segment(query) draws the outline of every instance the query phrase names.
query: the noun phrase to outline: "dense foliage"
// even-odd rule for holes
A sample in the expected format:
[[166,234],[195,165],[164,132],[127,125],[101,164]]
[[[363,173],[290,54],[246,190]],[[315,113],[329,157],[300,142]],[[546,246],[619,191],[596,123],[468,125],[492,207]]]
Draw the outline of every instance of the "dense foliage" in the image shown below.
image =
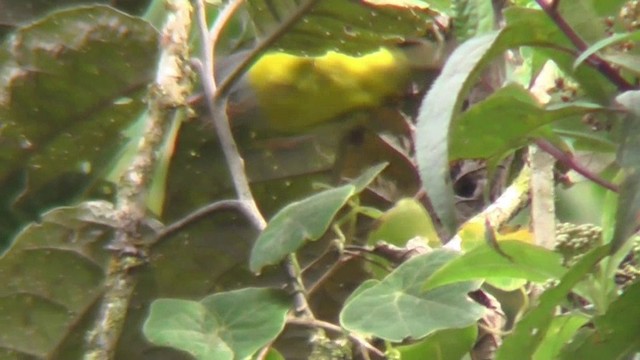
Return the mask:
[[32,1],[2,3],[2,45],[0,49],[0,187],[0,359],[380,359],[632,359],[640,353],[639,215],[640,211],[640,93],[638,89],[640,5],[639,1],[559,0],[366,0],[248,0],[225,3],[194,1]]

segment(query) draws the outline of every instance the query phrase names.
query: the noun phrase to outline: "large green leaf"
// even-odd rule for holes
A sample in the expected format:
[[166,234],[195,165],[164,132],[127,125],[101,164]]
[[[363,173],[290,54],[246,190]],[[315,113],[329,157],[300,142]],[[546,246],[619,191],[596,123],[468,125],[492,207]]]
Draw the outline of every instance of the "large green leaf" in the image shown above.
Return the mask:
[[640,98],[640,91],[629,91],[618,96],[616,100],[628,109],[629,113],[623,125],[623,133],[620,147],[618,155],[618,162],[623,168],[625,172],[625,178],[620,189],[620,193],[616,215],[616,223],[613,237],[611,240],[612,246],[611,251],[615,252],[624,246],[628,241],[633,233],[635,233],[639,222],[638,215],[640,212],[640,108],[639,104]]
[[143,7],[147,6],[146,1],[132,1],[116,2],[105,0],[23,0],[19,1],[4,1],[2,4],[2,10],[0,13],[0,27],[17,27],[42,16],[49,12],[66,7],[76,6],[86,4],[86,5],[105,4],[110,4],[123,11],[131,13],[141,11]]
[[569,104],[543,109],[527,90],[516,84],[512,84],[498,90],[485,100],[480,102],[464,113],[455,122],[451,130],[449,160],[455,160],[469,158],[481,158],[485,159],[504,156],[507,152],[525,145],[530,138],[536,134],[539,128],[552,122],[573,116],[602,111],[602,107],[594,104]]
[[[601,2],[603,1],[585,0],[575,0],[571,1],[566,1],[558,3],[557,10],[562,17],[581,38],[588,42],[593,42],[606,37],[605,24],[598,15],[596,8],[596,2]],[[600,12],[603,12],[604,6],[598,6]],[[614,3],[619,0],[613,0]]]
[[539,360],[556,359],[562,349],[573,337],[580,328],[588,322],[590,318],[588,316],[581,314],[568,314],[566,315],[558,316],[553,319],[549,327],[546,337],[543,339],[534,355],[533,360]]
[[430,253],[415,257],[404,263],[379,283],[367,284],[368,288],[351,297],[344,307],[340,315],[340,321],[343,327],[351,331],[375,336],[392,341],[401,341],[408,337],[419,339],[438,330],[467,327],[484,315],[484,308],[470,299],[466,294],[478,288],[478,284],[469,282],[444,286],[425,293],[421,290],[423,279],[429,276],[444,264],[456,257],[456,253],[445,250],[437,250]]
[[622,6],[628,1],[624,0],[610,0],[606,1],[596,0],[590,0],[595,11],[601,16],[618,15],[620,11]]
[[405,40],[422,36],[432,24],[431,20],[436,14],[433,10],[429,10],[427,5],[414,1],[399,0],[394,2],[326,0],[316,2],[305,10],[305,6],[311,1],[277,0],[252,0],[248,2],[251,16],[256,26],[259,38],[267,36],[280,27],[290,18],[296,17],[297,21],[273,46],[289,53],[322,54],[329,50],[352,54],[366,53],[376,49],[385,44],[398,44]]
[[[584,64],[574,69],[573,65],[575,57],[570,50],[574,48],[572,44],[564,34],[543,11],[513,7],[505,10],[504,15],[508,27],[530,26],[531,29],[535,29],[537,43],[527,44],[535,47],[535,53],[545,61],[549,59],[555,62],[561,70],[579,83],[583,91],[593,100],[603,104],[608,104],[616,89],[614,85],[596,69]],[[571,15],[576,16],[578,21],[583,21],[579,12]],[[557,49],[567,49],[562,51]]]
[[499,241],[500,250],[509,257],[499,253],[490,245],[485,243],[479,245],[468,252],[453,260],[438,269],[425,283],[424,288],[428,290],[444,285],[462,281],[497,278],[516,278],[539,282],[543,282],[550,279],[558,279],[563,276],[566,270],[562,265],[562,258],[559,254],[543,248],[516,240]]
[[493,2],[480,0],[452,0],[454,28],[456,37],[459,41],[463,41],[475,36],[481,35],[495,30],[496,23],[495,18]]
[[428,3],[428,5],[435,10],[448,15],[452,15],[452,0],[430,0],[426,2]]
[[220,293],[209,296],[198,302],[174,299],[160,299],[153,302],[150,313],[143,330],[148,339],[155,344],[174,347],[188,352],[198,360],[246,359],[272,340],[282,331],[290,304],[287,294],[276,289],[258,288],[246,288],[241,290]]
[[[510,48],[521,46],[535,46],[566,47],[571,45],[567,39],[547,17],[543,12],[534,10],[516,8],[505,12],[507,26],[500,31],[472,38],[457,48],[446,63],[441,73],[423,100],[418,117],[418,128],[416,142],[417,159],[423,184],[438,216],[448,231],[453,234],[457,224],[453,208],[453,192],[449,175],[449,155],[452,124],[458,118],[464,101],[483,70],[495,57]],[[602,76],[586,71],[581,65],[575,73],[577,79],[586,85],[587,92],[591,91],[598,100],[607,99],[606,90],[612,87],[602,85]],[[567,65],[566,53],[555,50],[553,60],[560,59]]]
[[452,234],[457,225],[453,204],[454,194],[449,173],[449,143],[451,123],[458,117],[463,103],[483,68],[496,56],[510,47],[532,43],[540,38],[544,39],[544,35],[531,28],[531,24],[521,25],[508,27],[499,32],[490,33],[470,39],[457,48],[446,63],[441,73],[423,100],[418,117],[418,125],[416,143],[417,160],[423,185],[438,216],[447,230]]
[[0,334],[0,348],[19,357],[33,356],[47,359],[74,330],[75,326],[87,315],[89,309],[102,294],[108,252],[104,249],[111,235],[111,228],[116,224],[111,215],[113,208],[109,202],[86,202],[74,207],[58,208],[44,214],[41,223],[29,225],[18,234],[13,245],[0,258]]
[[562,137],[571,148],[577,152],[589,152],[594,153],[594,157],[600,156],[607,156],[602,153],[614,153],[617,149],[617,143],[614,138],[616,137],[615,132],[593,131],[592,127],[582,121],[582,118],[569,118],[553,124],[553,133]]
[[540,297],[538,306],[528,312],[517,324],[514,332],[505,339],[496,356],[497,360],[521,358],[531,358],[535,353],[545,338],[553,320],[556,306],[562,302],[573,288],[583,279],[586,274],[592,271],[595,265],[608,254],[609,250],[608,246],[602,246],[593,250],[580,259],[562,278],[557,286],[546,290]]
[[627,289],[617,300],[612,303],[606,313],[593,319],[596,328],[587,330],[588,336],[573,344],[567,345],[561,355],[560,359],[620,359],[640,351],[640,305],[640,283],[635,283]]
[[453,204],[454,195],[449,174],[448,158],[450,125],[461,109],[462,103],[480,69],[488,60],[492,44],[499,39],[499,33],[493,33],[474,38],[464,43],[454,52],[446,63],[444,68],[423,100],[418,117],[418,125],[416,143],[416,153],[423,185],[438,216],[445,227],[452,234],[457,225]]
[[0,52],[0,115],[3,141],[0,145],[0,184],[5,190],[0,201],[6,208],[19,193],[18,204],[31,206],[35,212],[45,206],[66,201],[87,187],[91,181],[99,177],[124,139],[122,132],[137,116],[144,106],[140,96],[152,77],[158,52],[157,33],[148,23],[105,6],[95,6],[70,9],[54,13],[34,23],[19,29],[3,43]]

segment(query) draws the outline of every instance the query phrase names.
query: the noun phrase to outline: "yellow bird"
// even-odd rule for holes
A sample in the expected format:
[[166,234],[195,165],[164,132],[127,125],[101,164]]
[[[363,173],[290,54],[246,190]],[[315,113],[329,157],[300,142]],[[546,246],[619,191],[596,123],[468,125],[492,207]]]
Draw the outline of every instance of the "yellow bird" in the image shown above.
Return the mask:
[[386,99],[403,94],[410,84],[414,70],[438,70],[444,60],[446,52],[444,46],[425,41],[406,46],[392,48],[382,47],[372,52],[358,56],[353,56],[331,51],[319,56],[299,56],[281,52],[268,52],[261,56],[231,92],[232,122],[239,112],[241,117],[249,116],[255,120],[266,119],[269,129],[289,133],[299,133],[313,127],[336,119],[354,110],[371,108],[381,105]]

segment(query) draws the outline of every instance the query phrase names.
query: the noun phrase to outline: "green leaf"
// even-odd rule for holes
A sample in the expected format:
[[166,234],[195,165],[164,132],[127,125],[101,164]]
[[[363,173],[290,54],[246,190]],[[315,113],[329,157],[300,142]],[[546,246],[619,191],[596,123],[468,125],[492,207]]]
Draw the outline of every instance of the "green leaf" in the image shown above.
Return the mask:
[[498,55],[510,48],[529,45],[540,45],[553,42],[549,35],[549,27],[548,20],[541,21],[539,17],[529,17],[519,16],[511,21],[509,25],[499,32],[492,33],[473,38],[459,46],[449,58],[442,71],[423,100],[419,111],[416,144],[417,159],[423,185],[439,218],[449,233],[453,233],[457,224],[453,206],[454,194],[449,176],[449,142],[451,125],[460,113],[463,102],[484,68]]
[[209,296],[199,302],[174,299],[160,299],[153,302],[149,316],[143,327],[144,335],[152,342],[158,345],[169,346],[186,351],[198,359],[245,359],[270,342],[282,331],[290,305],[287,294],[279,290],[263,288],[247,288],[240,290],[220,293]]
[[430,253],[414,257],[401,265],[383,280],[373,285],[367,284],[368,288],[351,297],[344,307],[340,315],[340,321],[343,327],[348,330],[397,342],[409,337],[419,339],[438,330],[470,326],[484,314],[484,308],[467,297],[467,293],[476,289],[479,285],[469,282],[445,286],[425,293],[421,291],[422,280],[457,255],[453,251],[437,250]]
[[374,166],[368,169],[362,174],[352,181],[351,183],[355,188],[355,193],[359,193],[365,190],[375,179],[389,164],[385,162]]
[[21,29],[4,44],[0,57],[0,71],[5,75],[1,84],[4,91],[0,111],[4,121],[3,136],[19,151],[15,153],[3,151],[0,158],[13,161],[2,162],[0,174],[4,175],[17,165],[23,166],[25,157],[37,148],[31,166],[36,170],[31,174],[30,185],[36,187],[52,177],[51,172],[78,171],[79,162],[99,156],[106,140],[110,147],[117,135],[133,119],[131,106],[113,105],[121,98],[130,94],[137,89],[143,89],[152,77],[153,65],[156,59],[157,33],[147,23],[119,12],[109,7],[95,6],[57,12],[33,24]]
[[559,316],[553,319],[550,325],[545,338],[543,339],[533,357],[533,360],[541,360],[556,359],[565,344],[570,341],[578,330],[590,320],[588,316],[580,314],[569,314],[565,315]]
[[426,3],[399,1],[394,2],[364,1],[357,2],[337,0],[316,1],[311,8],[303,9],[309,1],[302,2],[291,0],[248,0],[250,14],[258,33],[258,38],[269,36],[274,31],[282,27],[286,20],[294,16],[299,20],[274,44],[274,48],[290,53],[299,53],[303,55],[322,54],[330,50],[352,55],[356,55],[373,51],[384,45],[401,43],[407,39],[417,38],[425,34],[433,22],[433,17],[438,14],[429,8]]
[[[589,43],[594,42],[606,36],[605,22],[599,17],[596,8],[596,3],[603,1],[591,0],[574,0],[572,1],[562,1],[558,3],[557,10],[561,16],[581,38]],[[599,5],[600,11],[604,8]],[[614,2],[619,0],[613,0]]]
[[[463,103],[482,71],[495,57],[508,49],[520,46],[548,46],[554,48],[571,46],[566,37],[542,11],[515,7],[504,12],[507,26],[498,32],[473,38],[459,46],[449,58],[442,71],[423,100],[418,117],[416,144],[417,159],[422,182],[438,216],[448,232],[453,233],[457,224],[453,206],[453,192],[449,175],[449,140],[452,134],[451,125],[458,118]],[[581,65],[573,75],[584,86],[585,90],[597,100],[608,101],[609,97],[608,92],[612,87],[601,75]],[[559,64],[566,72],[567,64],[567,54],[560,51],[544,50],[546,54]]]
[[445,360],[462,359],[472,348],[477,338],[478,328],[475,324],[468,327],[457,329],[451,329],[441,330],[434,333],[414,344],[399,346],[395,348],[400,354],[402,360],[422,360],[426,359],[435,360]]
[[621,8],[624,4],[628,2],[627,0],[610,0],[606,1],[596,0],[590,0],[594,9],[600,16],[604,16],[613,15],[613,16],[618,15],[621,10]]
[[[64,7],[76,6],[85,4],[108,3],[110,1],[100,0],[22,0],[20,1],[12,1],[3,3],[3,10],[0,14],[0,23],[3,27],[14,26],[19,26],[30,22],[48,13]],[[125,4],[118,3],[117,6],[126,7]]]
[[570,118],[563,121],[553,124],[553,133],[565,139],[572,149],[578,152],[585,151],[595,153],[614,153],[618,148],[617,142],[613,139],[614,135],[610,132],[594,132],[592,128],[586,125],[579,119]]
[[594,104],[568,104],[546,109],[540,107],[530,93],[519,85],[512,84],[498,90],[485,100],[473,106],[459,117],[452,126],[450,140],[451,141],[449,159],[454,160],[469,158],[500,158],[508,152],[525,145],[530,137],[534,136],[539,128],[554,121],[573,116],[602,111],[602,107]]
[[40,223],[29,225],[18,234],[13,245],[0,257],[0,329],[0,350],[10,350],[18,356],[48,358],[60,344],[88,314],[88,310],[101,297],[109,253],[104,249],[112,234],[111,228],[117,223],[112,216],[113,207],[109,202],[95,201],[74,206],[54,209],[44,214]]
[[321,192],[303,200],[289,204],[274,216],[265,229],[258,238],[252,250],[250,260],[250,269],[254,272],[259,272],[265,266],[279,263],[285,256],[295,251],[307,241],[317,240],[325,233],[337,213],[355,193],[355,188],[352,184],[339,187]]
[[264,360],[286,360],[282,354],[275,349],[274,348],[270,348],[267,354],[264,358]]
[[489,1],[479,0],[452,0],[453,16],[453,25],[456,37],[459,41],[463,41],[475,36],[485,34],[494,30],[496,25],[493,3]]
[[503,291],[514,291],[522,288],[527,284],[527,280],[522,278],[497,277],[487,277],[485,280],[487,284],[488,284],[495,288],[499,289]]
[[616,301],[612,302],[606,313],[593,319],[596,328],[588,330],[588,336],[581,341],[566,347],[561,354],[561,359],[622,359],[640,350],[640,305],[640,283],[635,282]]
[[418,123],[416,143],[416,150],[420,173],[423,185],[436,212],[442,223],[449,232],[453,233],[457,225],[453,205],[454,194],[449,175],[449,165],[448,158],[450,124],[460,111],[463,101],[480,69],[488,60],[492,46],[499,38],[499,33],[494,33],[471,39],[463,44],[454,52],[446,63],[442,71],[423,100],[418,117]]
[[410,198],[398,200],[395,206],[384,213],[377,221],[377,227],[369,234],[368,244],[373,245],[380,241],[383,241],[400,247],[405,246],[408,241],[417,236],[421,237],[432,246],[437,246],[441,245],[439,238],[432,221],[425,208],[417,200]]
[[5,190],[0,198],[3,209],[17,199],[19,211],[26,207],[36,213],[43,208],[68,201],[100,178],[124,140],[122,133],[144,108],[142,97],[147,85],[152,79],[158,52],[158,34],[150,24],[106,6],[91,6],[58,11],[20,29],[5,41],[0,49],[0,118],[2,122],[2,143],[0,147],[0,186]]
[[540,297],[538,306],[528,312],[517,324],[513,333],[506,338],[503,344],[499,349],[495,359],[499,360],[529,358],[535,353],[546,336],[554,317],[556,306],[562,302],[570,292],[580,281],[587,273],[591,272],[597,263],[609,253],[609,246],[603,246],[595,249],[585,255],[563,276],[558,285],[545,291]]
[[499,241],[500,249],[512,259],[510,259],[500,254],[488,244],[484,243],[479,245],[439,268],[427,281],[424,286],[424,290],[430,290],[440,286],[462,281],[497,278],[514,278],[525,279],[536,282],[543,282],[549,279],[558,279],[567,271],[562,265],[562,258],[559,254],[541,247],[514,240]]
[[250,256],[250,270],[257,273],[265,266],[279,263],[284,257],[295,251],[307,241],[313,241],[318,239],[326,232],[338,211],[346,204],[350,197],[363,190],[385,168],[387,164],[379,164],[369,169],[350,184],[318,193],[300,201],[291,203],[277,213],[257,239]]
[[611,64],[619,66],[624,69],[634,73],[636,75],[640,74],[640,57],[637,55],[625,53],[614,53],[610,54],[606,54],[602,56],[604,60],[611,63]]
[[443,13],[450,16],[452,15],[452,0],[428,0],[430,1],[425,1],[427,2],[429,7],[441,13]]
[[158,217],[162,216],[163,212],[165,197],[167,190],[167,181],[169,174],[169,170],[174,153],[176,141],[183,123],[187,116],[184,112],[176,112],[169,128],[166,134],[162,145],[158,152],[156,166],[151,177],[152,181],[148,191],[147,200],[147,207],[152,213]]
[[353,299],[358,296],[364,291],[374,287],[375,286],[381,283],[380,282],[380,281],[376,279],[367,279],[360,284],[349,296],[346,300],[345,304],[350,302]]
[[575,69],[590,56],[603,49],[614,44],[625,41],[636,41],[640,40],[640,31],[635,31],[635,32],[616,34],[610,36],[597,42],[584,51],[575,61],[573,67]]
[[618,163],[622,166],[625,173],[625,177],[621,185],[617,210],[616,215],[616,223],[614,233],[611,242],[611,251],[614,253],[624,246],[634,232],[636,232],[639,221],[638,216],[640,213],[640,106],[638,105],[640,100],[640,91],[628,91],[618,96],[616,100],[628,109],[629,113],[623,124],[622,133],[622,138],[618,155]]
[[[613,234],[615,230],[616,219],[619,197],[619,193],[608,190],[605,191],[602,200],[602,212],[600,220],[602,228],[602,236],[603,244],[610,243],[613,238]],[[620,169],[613,178],[613,183],[620,183],[624,178],[624,172]]]
[[[531,38],[536,38],[537,44],[531,42],[529,46],[536,46],[534,50],[540,60],[553,60],[565,74],[570,76],[580,84],[582,89],[588,96],[602,104],[608,104],[616,89],[611,82],[595,69],[584,64],[573,70],[574,55],[558,49],[573,49],[573,45],[547,14],[540,10],[527,9],[512,7],[503,11],[508,28],[513,26],[518,27],[527,26],[535,32],[531,34]],[[586,25],[594,29],[592,21]],[[584,16],[578,12],[571,16]],[[574,2],[563,2],[562,4],[567,5]]]
[[160,345],[173,347],[187,352],[197,359],[224,359],[232,360],[234,356],[233,351],[223,341],[217,331],[221,326],[213,316],[207,314],[207,309],[199,302],[175,299],[159,299],[152,303],[149,316],[143,329],[144,333],[151,342]]

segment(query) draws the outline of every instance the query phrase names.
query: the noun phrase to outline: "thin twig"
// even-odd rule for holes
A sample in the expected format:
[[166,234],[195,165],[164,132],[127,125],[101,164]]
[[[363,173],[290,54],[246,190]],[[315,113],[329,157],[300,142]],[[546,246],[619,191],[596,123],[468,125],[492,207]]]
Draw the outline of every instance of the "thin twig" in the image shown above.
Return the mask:
[[[244,0],[232,0],[221,10],[211,28],[210,32],[209,43],[211,44],[212,50],[211,55],[215,62],[216,56],[215,57],[216,46],[222,32],[233,16],[240,7],[244,2]],[[214,84],[216,80],[220,80],[218,79],[214,79]],[[214,68],[212,71],[215,74]]]
[[[211,204],[206,205],[189,214],[175,222],[162,229],[150,243],[154,245],[158,242],[166,238],[171,236],[189,226],[205,218],[209,215],[220,210],[234,209],[244,213],[247,218],[251,219],[248,213],[249,211],[243,202],[233,199],[225,200],[217,201]],[[257,229],[259,224],[253,224]]]
[[322,328],[326,330],[342,334],[346,334],[349,339],[356,344],[364,348],[378,356],[385,357],[385,355],[383,352],[376,348],[364,339],[354,334],[347,332],[342,328],[338,326],[331,323],[315,319],[305,319],[289,317],[287,320],[288,323],[292,324],[318,328]]
[[284,261],[283,266],[288,279],[288,285],[291,289],[293,297],[295,315],[310,319],[316,319],[307,301],[308,293],[307,289],[306,289],[302,280],[302,273],[295,253],[288,255]]
[[262,360],[266,359],[272,346],[272,343],[270,343],[262,348],[255,357],[256,360]]
[[599,185],[614,192],[618,192],[618,187],[588,170],[575,160],[574,157],[559,149],[547,140],[541,139],[536,139],[535,143],[539,148],[552,156],[557,160],[579,174]]
[[330,268],[325,271],[320,278],[315,281],[315,283],[311,284],[308,288],[307,294],[312,294],[319,289],[322,284],[328,279],[335,274],[335,272],[349,259],[345,259],[341,256],[336,262],[332,264]]
[[[559,4],[559,0],[535,0],[538,4],[567,37],[580,53],[584,52],[589,46],[574,30],[566,21],[557,10]],[[592,65],[602,74],[606,77],[617,87],[619,91],[625,91],[633,89],[633,87],[627,80],[623,78],[617,70],[612,67],[609,63],[605,61],[596,54],[592,54],[587,60]]]
[[226,112],[226,97],[218,98],[214,99],[214,94],[216,90],[213,71],[213,52],[207,27],[203,0],[197,0],[196,5],[197,20],[202,42],[202,61],[199,67],[201,74],[201,80],[205,94],[205,102],[209,111],[224,153],[229,168],[236,193],[240,201],[246,202],[249,207],[252,208],[251,217],[252,222],[261,224],[259,228],[262,230],[266,227],[266,222],[259,211],[251,191],[244,167],[244,162],[233,137]]
[[231,88],[246,71],[258,57],[282,37],[309,12],[312,8],[318,4],[321,0],[308,0],[295,9],[296,10],[280,23],[274,31],[258,43],[250,52],[229,74],[221,83],[216,94],[216,98],[225,97]]

